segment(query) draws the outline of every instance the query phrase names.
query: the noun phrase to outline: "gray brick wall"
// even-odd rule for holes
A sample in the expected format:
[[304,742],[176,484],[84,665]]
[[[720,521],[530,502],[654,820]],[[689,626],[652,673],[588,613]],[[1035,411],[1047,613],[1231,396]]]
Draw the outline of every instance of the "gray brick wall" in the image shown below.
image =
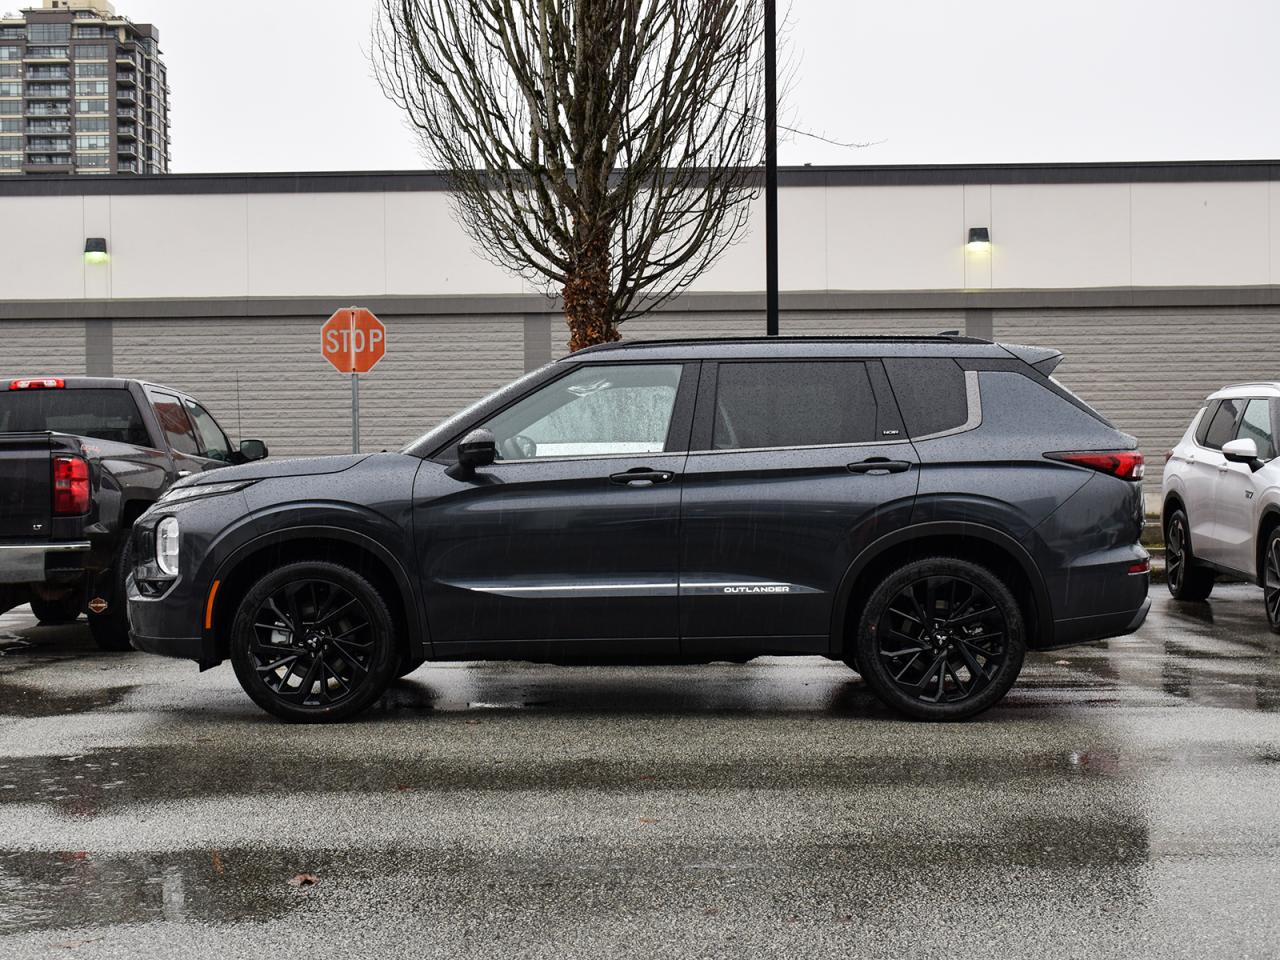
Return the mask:
[[1058,348],[1067,356],[1054,376],[1124,430],[1138,438],[1147,462],[1146,487],[1149,500],[1159,492],[1166,452],[1175,444],[1205,397],[1223,385],[1243,381],[1280,379],[1280,310],[1256,308],[1201,308],[1190,310],[1133,308],[1083,311],[996,311],[993,329],[998,340]]
[[[350,452],[350,380],[327,364],[320,354],[320,321],[315,318],[160,319],[115,321],[115,374],[166,383],[201,398],[233,437],[250,436],[264,438],[275,457]],[[361,378],[361,445],[363,450],[397,449],[453,412],[523,373],[522,318],[396,317],[388,320],[388,354],[375,370]]]
[[7,377],[42,375],[85,375],[85,324],[81,319],[70,320],[0,320],[0,376]]

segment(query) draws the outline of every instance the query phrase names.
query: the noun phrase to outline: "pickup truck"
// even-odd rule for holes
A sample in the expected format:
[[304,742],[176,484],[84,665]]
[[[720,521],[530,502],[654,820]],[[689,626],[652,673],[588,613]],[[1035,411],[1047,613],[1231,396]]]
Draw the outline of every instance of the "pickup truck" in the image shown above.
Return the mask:
[[124,581],[130,530],[134,521],[178,480],[194,473],[265,458],[268,448],[259,440],[243,440],[236,449],[204,406],[179,390],[131,379],[34,377],[0,381],[0,614],[28,602],[41,623],[71,622],[86,611],[94,640],[104,651],[130,648]]

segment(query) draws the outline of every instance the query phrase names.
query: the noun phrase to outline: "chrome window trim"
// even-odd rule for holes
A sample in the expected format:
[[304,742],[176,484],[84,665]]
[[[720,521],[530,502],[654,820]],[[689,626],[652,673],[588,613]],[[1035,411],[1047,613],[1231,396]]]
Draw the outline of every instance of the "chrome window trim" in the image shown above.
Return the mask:
[[540,457],[517,459],[495,459],[490,467],[513,464],[546,463],[588,461],[615,460],[630,460],[660,457],[688,456],[689,451],[662,451],[650,453],[614,454],[616,453],[573,456]]
[[767,447],[751,447],[690,451],[689,456],[738,454],[746,453],[855,448],[866,447],[878,447],[910,444],[910,439],[897,439],[895,440],[878,440],[839,444],[825,444]]

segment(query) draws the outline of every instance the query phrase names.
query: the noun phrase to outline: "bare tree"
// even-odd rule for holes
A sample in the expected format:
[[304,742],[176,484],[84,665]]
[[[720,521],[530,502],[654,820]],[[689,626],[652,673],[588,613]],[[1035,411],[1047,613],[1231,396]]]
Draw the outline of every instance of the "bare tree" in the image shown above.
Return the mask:
[[762,13],[759,0],[382,0],[374,35],[375,66],[386,94],[406,111],[429,163],[450,174],[458,216],[487,258],[549,290],[561,289],[572,349],[618,339],[617,324],[653,309],[681,291],[742,236],[757,183],[762,139]]

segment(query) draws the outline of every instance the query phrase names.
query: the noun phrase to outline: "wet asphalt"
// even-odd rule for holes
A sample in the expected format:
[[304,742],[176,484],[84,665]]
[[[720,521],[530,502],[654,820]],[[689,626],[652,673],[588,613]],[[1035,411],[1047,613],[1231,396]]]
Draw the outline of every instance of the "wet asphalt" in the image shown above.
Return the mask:
[[[1209,604],[1176,605],[1158,585],[1149,622],[1136,637],[1032,657],[1007,701],[974,722],[937,726],[904,721],[885,711],[846,667],[813,658],[698,667],[568,668],[486,663],[428,666],[400,683],[361,722],[329,727],[283,726],[258,711],[239,690],[228,666],[202,675],[183,662],[94,650],[83,626],[38,628],[23,610],[0,617],[0,957],[647,957],[1275,957],[1280,954],[1280,639],[1266,631],[1258,589],[1220,585]],[[289,885],[301,873],[317,878],[312,886]]]

